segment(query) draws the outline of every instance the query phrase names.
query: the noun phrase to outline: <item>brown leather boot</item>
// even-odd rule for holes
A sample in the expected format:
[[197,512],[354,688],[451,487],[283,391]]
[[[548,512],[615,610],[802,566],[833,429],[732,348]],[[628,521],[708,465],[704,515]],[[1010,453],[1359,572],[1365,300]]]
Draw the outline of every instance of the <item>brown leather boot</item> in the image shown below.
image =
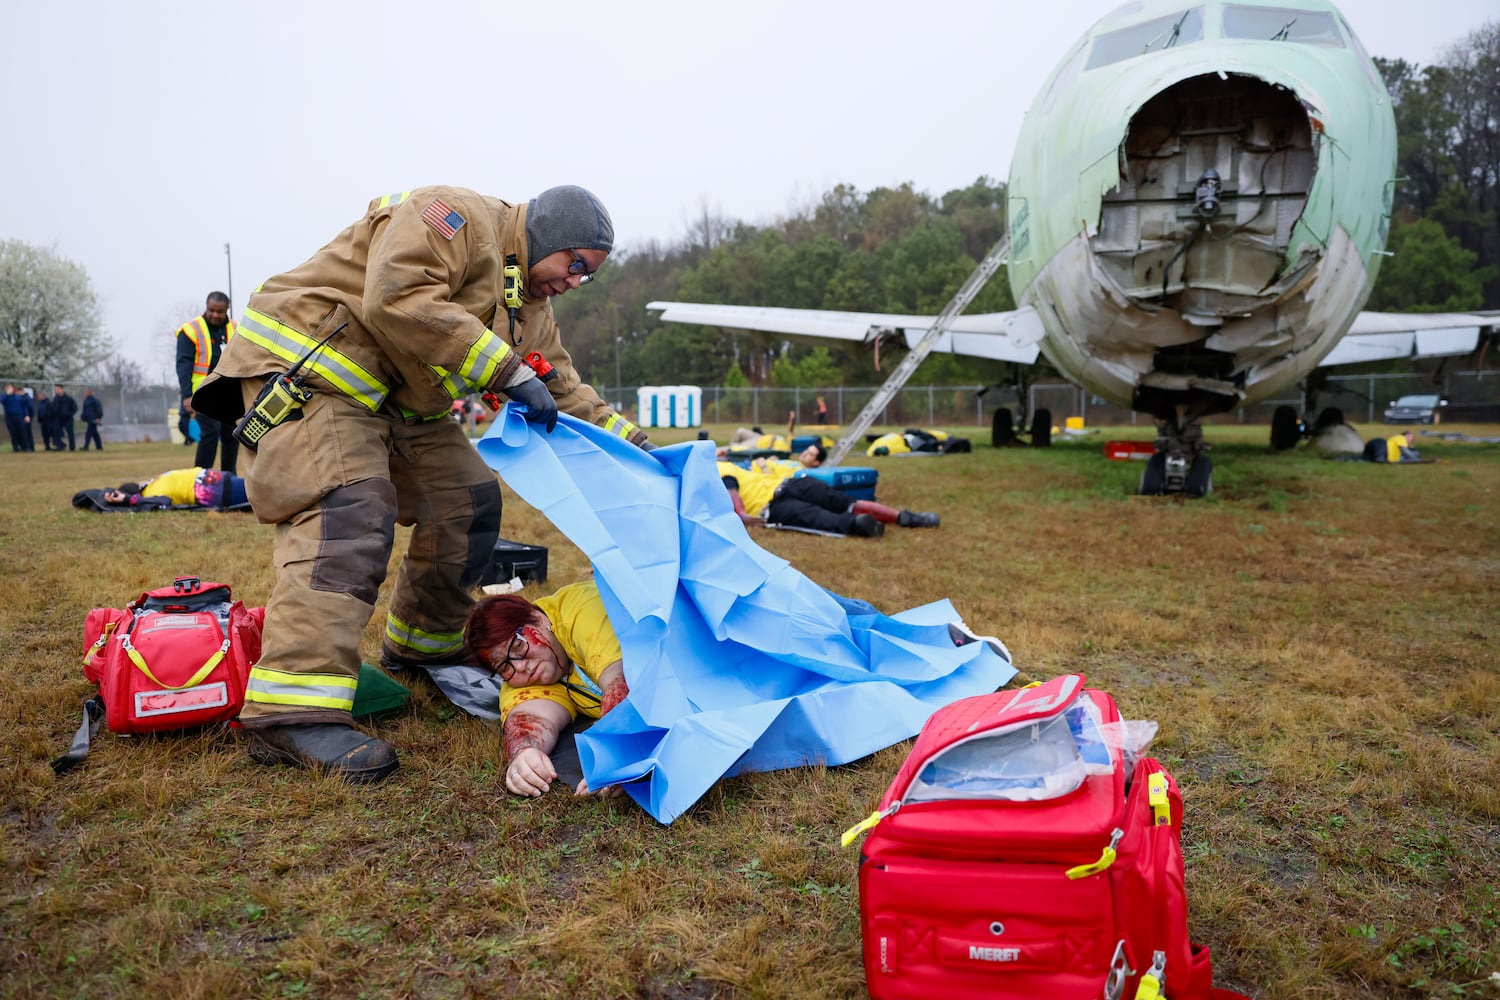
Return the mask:
[[367,735],[347,725],[329,724],[295,724],[258,728],[250,731],[249,756],[258,763],[268,765],[283,764],[308,768],[358,784],[379,783],[397,769],[398,759],[393,747],[381,739]]

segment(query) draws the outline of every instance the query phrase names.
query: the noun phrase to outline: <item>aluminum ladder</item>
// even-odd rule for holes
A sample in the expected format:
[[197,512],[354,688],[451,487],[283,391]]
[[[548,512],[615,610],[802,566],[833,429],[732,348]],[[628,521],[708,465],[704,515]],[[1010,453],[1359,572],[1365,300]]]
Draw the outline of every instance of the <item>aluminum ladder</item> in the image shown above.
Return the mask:
[[1007,233],[988,253],[941,312],[925,335],[909,352],[856,417],[835,446],[825,465],[838,466],[891,400],[902,388],[933,349],[938,341],[1003,263],[1008,253],[1009,237]]

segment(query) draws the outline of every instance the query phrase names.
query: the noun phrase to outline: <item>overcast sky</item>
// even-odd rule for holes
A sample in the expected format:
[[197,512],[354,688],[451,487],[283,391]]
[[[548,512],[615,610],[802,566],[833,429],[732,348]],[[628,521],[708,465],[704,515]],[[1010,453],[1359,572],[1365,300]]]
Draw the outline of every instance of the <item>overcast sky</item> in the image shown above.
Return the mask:
[[[1023,113],[1064,50],[1117,0],[868,0],[828,3],[811,0],[514,3],[500,0],[261,0],[257,2],[0,0],[0,93],[4,93],[0,237],[51,247],[88,270],[112,340],[155,379],[169,373],[174,327],[200,310],[205,293],[231,285],[224,244],[231,244],[235,314],[259,280],[298,264],[362,213],[371,197],[429,183],[459,184],[518,202],[553,184],[578,183],[595,191],[612,212],[619,245],[678,241],[701,212],[763,224],[802,209],[839,182],[864,190],[907,182],[935,196],[986,175],[1003,181]],[[1341,8],[1371,53],[1426,65],[1497,12],[1494,0],[1345,0]]]

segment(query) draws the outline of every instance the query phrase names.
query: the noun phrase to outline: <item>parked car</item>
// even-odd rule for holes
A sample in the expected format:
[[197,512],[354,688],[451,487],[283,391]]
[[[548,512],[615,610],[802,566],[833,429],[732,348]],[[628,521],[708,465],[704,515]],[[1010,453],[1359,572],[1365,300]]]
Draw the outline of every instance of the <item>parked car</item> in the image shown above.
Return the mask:
[[1449,399],[1435,394],[1403,395],[1384,410],[1384,423],[1391,424],[1413,423],[1420,424],[1436,424],[1440,422],[1441,410],[1448,405]]

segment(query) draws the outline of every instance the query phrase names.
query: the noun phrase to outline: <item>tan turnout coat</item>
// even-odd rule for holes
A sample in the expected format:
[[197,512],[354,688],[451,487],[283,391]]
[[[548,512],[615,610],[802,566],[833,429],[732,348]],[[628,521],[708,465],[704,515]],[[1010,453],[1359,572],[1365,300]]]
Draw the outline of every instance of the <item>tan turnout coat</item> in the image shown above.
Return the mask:
[[[578,375],[562,342],[549,299],[523,302],[512,336],[502,301],[502,266],[511,253],[526,271],[525,207],[456,187],[432,186],[375,199],[362,217],[296,269],[269,279],[252,294],[236,336],[194,402],[212,416],[234,420],[244,408],[238,390],[220,383],[283,371],[341,325],[348,324],[302,367],[312,388],[345,392],[374,409],[382,406],[408,419],[428,419],[449,412],[453,400],[474,391],[503,389],[526,378],[521,355],[538,350],[556,369],[559,376],[547,385],[562,411],[596,424],[624,423]],[[638,443],[645,436],[631,424],[625,434]]]

